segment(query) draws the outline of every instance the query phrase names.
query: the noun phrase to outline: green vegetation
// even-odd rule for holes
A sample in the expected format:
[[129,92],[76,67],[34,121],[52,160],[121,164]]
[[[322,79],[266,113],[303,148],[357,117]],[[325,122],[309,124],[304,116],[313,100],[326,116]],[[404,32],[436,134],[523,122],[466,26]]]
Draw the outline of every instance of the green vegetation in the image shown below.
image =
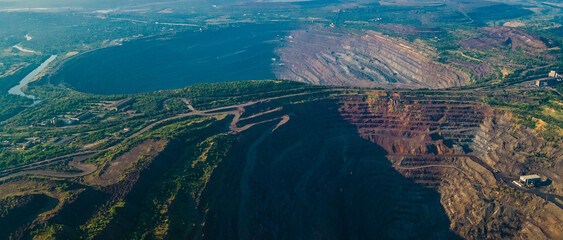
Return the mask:
[[[188,156],[182,156],[185,158],[179,167],[169,173],[155,185],[157,187],[149,193],[143,208],[147,210],[141,214],[141,218],[135,222],[137,227],[131,234],[129,238],[133,239],[160,238],[164,236],[182,236],[195,230],[201,226],[204,212],[198,210],[199,206],[199,199],[201,192],[208,182],[213,171],[222,160],[225,159],[234,139],[232,135],[220,134],[208,138],[198,144]],[[177,209],[180,206],[184,206],[183,210]],[[186,209],[185,206],[189,206],[193,209]]]
[[[139,142],[148,139],[168,139],[186,146],[197,144],[194,149],[188,148],[175,164],[179,165],[171,167],[163,177],[152,183],[143,205],[144,212],[140,213],[139,218],[126,220],[135,223],[136,230],[127,234],[131,234],[127,239],[140,239],[149,236],[155,237],[161,235],[168,230],[168,223],[176,224],[175,219],[170,219],[170,215],[174,216],[175,213],[168,213],[168,208],[173,204],[177,195],[183,195],[182,199],[189,196],[195,197],[200,194],[201,190],[208,180],[213,170],[226,155],[233,141],[233,135],[221,134],[215,135],[230,119],[225,116],[217,117],[192,118],[164,126],[141,136],[134,142]],[[91,239],[99,234],[106,234],[102,231],[110,224],[115,223],[122,213],[128,212],[126,203],[121,200],[117,200],[100,211],[81,228],[83,238]],[[146,168],[154,159],[148,156],[142,156],[127,172]],[[131,148],[133,144],[123,143],[124,148]],[[114,157],[124,151],[120,149],[110,157]]]
[[81,230],[85,232],[85,236],[84,239],[92,239],[107,226],[117,213],[118,208],[123,208],[126,202],[120,201],[111,206],[108,211],[102,212],[98,212],[94,218],[90,219],[86,225],[80,227]]
[[517,123],[541,132],[544,139],[557,145],[561,146],[563,135],[563,109],[562,98],[558,95],[550,91],[521,91],[517,92],[513,92],[497,93],[484,99],[486,103],[501,110],[508,111],[514,113],[514,121]]
[[[309,97],[327,95],[335,92],[326,87],[303,84],[291,81],[250,81],[209,84],[199,84],[179,90],[172,90],[132,95],[118,95],[104,96],[81,93],[68,89],[55,88],[49,85],[32,85],[29,92],[43,99],[40,103],[24,109],[14,116],[6,120],[3,131],[9,135],[0,135],[0,142],[5,142],[0,147],[0,153],[4,161],[0,162],[0,170],[71,153],[90,145],[96,149],[105,149],[119,143],[152,122],[179,114],[189,112],[186,104],[179,98],[186,98],[198,109],[207,109],[263,99],[298,94],[316,93]],[[99,154],[89,161],[96,162],[103,162],[116,153],[127,151],[131,147],[138,144],[140,140],[130,139],[109,152]],[[129,98],[133,98],[125,109],[117,111],[108,109],[111,104]],[[68,126],[62,121],[83,113],[89,113],[89,117]],[[154,132],[152,137],[170,137],[171,132],[163,132],[159,130]],[[16,96],[6,95],[10,98],[21,99]],[[168,125],[179,120],[162,124]],[[22,100],[29,102],[30,100],[23,98]],[[177,128],[173,131],[182,131]]]
[[526,9],[522,6],[515,5],[501,4],[495,4],[491,6],[482,7],[474,9],[472,12],[468,13],[468,16],[474,21],[481,23],[485,23],[491,21],[495,21],[511,19],[532,15],[534,13],[530,10]]
[[[165,140],[170,145],[182,145],[184,149],[173,167],[147,189],[146,198],[143,202],[143,211],[134,221],[137,227],[126,233],[128,238],[138,239],[147,237],[156,238],[160,236],[184,236],[187,232],[196,231],[201,225],[205,209],[198,205],[199,199],[215,168],[225,159],[234,140],[234,135],[223,133],[234,116],[220,115],[206,117],[190,116],[167,121],[156,125],[147,131],[133,138],[128,137],[152,122],[188,112],[187,105],[179,98],[186,98],[198,109],[206,109],[268,98],[284,97],[273,101],[291,103],[338,94],[340,90],[288,81],[270,81],[253,81],[195,85],[181,90],[161,91],[153,93],[119,96],[99,96],[81,93],[66,89],[56,89],[49,86],[34,85],[30,90],[41,97],[45,100],[30,109],[26,109],[4,123],[4,129],[11,134],[0,137],[4,141],[9,141],[10,145],[0,148],[2,158],[8,160],[1,163],[0,170],[23,165],[33,162],[75,152],[87,145],[98,143],[97,149],[103,150],[86,161],[102,166],[95,174],[102,174],[107,170],[109,161],[113,160],[148,140]],[[109,234],[105,231],[122,219],[131,210],[125,198],[115,198],[107,202],[76,231],[69,232],[56,223],[46,223],[31,230],[33,234],[46,237],[78,237],[88,239]],[[153,155],[141,155],[130,167],[126,169],[116,185],[128,184],[129,178],[146,170],[154,160]],[[55,124],[39,124],[47,119],[62,118],[66,115],[88,111],[93,113],[91,117],[73,125]],[[132,115],[125,112],[108,110],[104,107],[128,97],[133,98],[127,109],[138,112]],[[74,172],[64,161],[41,169]],[[36,136],[41,136],[36,145],[26,149],[15,149],[21,142],[25,142]],[[186,216],[179,215],[177,207],[189,213],[191,222],[186,222]],[[65,191],[74,191],[83,187],[76,186]],[[127,133],[122,131],[125,126],[131,127]],[[187,206],[176,201],[191,202]],[[32,115],[35,110],[38,114]]]
[[[361,3],[342,6],[332,1],[328,4],[315,2],[294,4],[289,12],[276,7],[254,8],[213,8],[213,12],[195,11],[190,7],[136,11],[118,11],[102,12],[70,9],[57,12],[0,12],[0,50],[0,163],[0,171],[80,152],[93,153],[84,163],[95,163],[98,168],[93,174],[64,180],[47,177],[20,176],[1,183],[0,196],[0,223],[27,206],[32,206],[34,211],[22,213],[24,223],[14,222],[14,228],[26,225],[23,238],[48,239],[104,239],[110,237],[128,239],[184,239],[203,228],[209,210],[204,199],[206,188],[215,181],[212,174],[223,171],[221,163],[229,161],[237,138],[246,136],[227,133],[233,115],[190,116],[189,104],[199,111],[264,100],[264,105],[282,106],[340,95],[361,95],[373,103],[380,99],[387,102],[393,112],[403,112],[408,106],[433,101],[463,105],[467,103],[489,105],[500,111],[513,113],[514,131],[526,127],[534,129],[557,149],[563,146],[563,99],[549,88],[522,87],[519,83],[545,76],[551,70],[563,72],[563,24],[560,10],[549,7],[540,8],[546,19],[553,15],[553,20],[540,21],[527,7],[505,4],[483,5],[461,2],[457,5],[426,3],[386,5]],[[73,55],[147,37],[148,41],[161,38],[172,39],[179,34],[256,25],[267,28],[273,24],[281,31],[260,39],[285,44],[292,30],[323,28],[362,35],[368,29],[407,40],[423,55],[441,63],[461,69],[472,76],[472,85],[450,90],[382,90],[328,87],[283,80],[243,81],[191,85],[185,88],[136,94],[98,95],[79,92],[48,78],[55,71],[49,68],[45,76],[29,84],[26,92],[42,99],[36,105],[28,98],[5,93],[50,54],[59,54],[58,64]],[[111,163],[146,142],[158,142],[158,151],[140,152],[109,186],[88,181],[111,172]],[[63,209],[79,212],[85,208],[76,202],[86,201],[93,213],[77,217],[80,221],[69,223],[55,217]],[[545,163],[552,167],[558,163],[543,153],[531,153],[522,166],[529,167]],[[69,158],[33,170],[50,170],[65,173],[79,173],[69,163]],[[500,186],[491,190],[518,199],[526,196],[513,189]],[[288,108],[245,120],[238,123],[266,120]],[[523,21],[524,26],[505,29],[498,27],[512,20]],[[517,40],[529,38],[540,47],[528,46]],[[266,67],[256,65],[261,69],[277,67],[267,59]],[[563,94],[563,83],[552,87]],[[17,50],[16,45],[32,51]],[[196,40],[195,47],[206,42]],[[125,81],[120,83],[122,87],[129,87]],[[252,110],[244,113],[251,117]]]
[[147,138],[159,140],[160,139],[170,139],[178,141],[191,141],[195,139],[199,138],[199,136],[192,133],[192,131],[204,131],[203,133],[208,130],[217,131],[218,128],[224,127],[227,125],[228,121],[232,119],[232,116],[228,117],[225,115],[221,115],[213,117],[189,117],[188,120],[181,120],[181,119],[174,123],[174,122],[163,123],[161,127],[156,126],[157,129],[149,132],[145,134],[141,135],[141,138]]
[[[0,71],[10,75],[8,75],[0,78],[0,92],[4,94],[8,92],[8,90],[15,86],[28,74],[35,69],[38,65],[36,64],[31,64],[23,63],[22,67],[17,70],[16,71],[16,72],[9,74],[9,70],[10,69],[5,69],[4,71]],[[46,60],[44,59],[38,58],[37,61]]]
[[[184,216],[179,217],[175,211],[167,212],[168,207],[174,208],[176,204],[174,200],[176,196],[182,199],[199,194],[209,178],[214,169],[227,154],[234,139],[233,135],[222,133],[226,125],[233,118],[223,115],[211,117],[192,117],[185,119],[181,119],[156,127],[152,130],[124,142],[117,148],[104,154],[96,156],[92,159],[100,164],[116,157],[140,143],[150,139],[156,140],[166,139],[186,148],[181,155],[166,172],[147,188],[149,192],[144,200],[143,207],[147,212],[142,213],[139,218],[131,219],[124,219],[122,214],[128,211],[127,199],[119,198],[111,199],[84,224],[80,226],[78,231],[72,231],[56,223],[47,222],[38,226],[30,231],[31,236],[41,236],[45,239],[71,238],[90,239],[106,234],[105,230],[117,220],[135,222],[138,227],[124,234],[136,239],[149,234],[158,234],[157,223],[160,227],[165,219],[174,219],[164,221],[173,224],[184,224],[179,219],[184,219]],[[149,167],[155,156],[143,155],[125,171],[117,186],[128,184],[128,176],[137,174],[141,171],[153,171]],[[81,191],[81,184],[59,182],[56,188],[45,186],[50,191],[59,191],[64,192]],[[6,203],[1,205],[8,209],[18,202],[15,196],[0,200]],[[60,201],[65,201],[67,194],[60,194]],[[184,228],[170,227],[173,231],[185,230]],[[39,190],[42,188],[30,186],[29,190]],[[153,214],[152,211],[156,211],[161,214]],[[198,183],[191,182],[196,178]],[[0,208],[0,214],[5,211]],[[24,188],[19,191],[28,191]],[[185,228],[189,225],[181,225]]]
[[53,208],[58,204],[57,200],[44,194],[27,194],[29,195],[17,196],[9,196],[0,200],[0,223],[2,227],[0,234],[1,239],[10,239],[10,233],[15,232],[21,225],[26,223],[28,218],[36,218],[40,213],[44,211],[43,209],[49,209]]
[[30,196],[10,196],[0,200],[0,218],[6,217],[12,209],[25,205],[30,200]]
[[291,81],[283,80],[270,80],[266,81],[247,81],[205,84],[198,84],[175,92],[180,96],[191,100],[191,104],[197,109],[208,109],[238,104],[261,99],[270,98],[295,94],[300,94],[318,91],[329,88],[322,86],[318,86]]
[[490,188],[492,190],[499,193],[507,196],[514,199],[521,201],[529,200],[530,199],[530,195],[528,194],[526,194],[513,188],[505,186],[494,186]]
[[15,115],[29,105],[32,104],[33,100],[23,97],[14,95],[0,94],[0,121],[3,121]]
[[556,85],[554,87],[558,93],[562,94],[563,92],[563,82],[559,83]]
[[1,148],[0,149],[0,159],[3,159],[0,162],[0,169],[5,169],[27,164],[67,154],[73,153],[77,150],[73,147],[61,146],[36,146],[29,150],[17,151],[19,150],[13,151]]

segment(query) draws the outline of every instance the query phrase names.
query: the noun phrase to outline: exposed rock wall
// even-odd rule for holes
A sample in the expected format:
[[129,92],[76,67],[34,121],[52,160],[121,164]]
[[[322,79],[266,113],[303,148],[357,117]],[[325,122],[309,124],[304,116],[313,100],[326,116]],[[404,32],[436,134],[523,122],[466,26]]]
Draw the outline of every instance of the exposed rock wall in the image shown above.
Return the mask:
[[275,68],[276,78],[287,79],[318,84],[337,85],[343,86],[421,88],[444,88],[463,85],[470,80],[469,76],[456,68],[432,61],[430,57],[435,54],[433,50],[422,46],[418,46],[397,38],[392,38],[373,31],[367,31],[361,35],[331,31],[326,29],[294,30],[286,39],[285,44],[277,51],[280,59]]
[[[203,235],[211,239],[229,237],[269,239],[320,238],[331,236],[335,239],[365,239],[375,235],[385,238],[450,238],[457,237],[443,228],[447,223],[449,230],[466,239],[559,239],[563,234],[563,211],[555,205],[535,195],[510,187],[491,170],[491,166],[505,170],[518,165],[496,148],[505,131],[513,126],[506,118],[481,102],[478,97],[470,93],[402,92],[373,91],[365,95],[348,96],[329,101],[321,101],[292,108],[284,107],[283,114],[291,115],[290,121],[273,132],[271,126],[256,127],[241,134],[235,152],[215,174],[219,177],[208,185],[205,200],[209,209]],[[477,145],[488,146],[486,153],[499,155],[506,166],[481,161],[482,151]],[[537,136],[524,134],[518,140],[538,141]],[[253,171],[243,171],[250,162],[251,160]],[[440,206],[435,205],[437,199],[435,193],[439,193]],[[540,147],[536,151],[545,152],[546,147]],[[243,184],[245,191],[238,191]],[[431,231],[419,231],[421,227]],[[224,195],[234,197],[227,200]],[[534,151],[526,148],[521,151]]]
[[479,98],[465,97],[460,93],[456,95],[442,94],[428,98],[423,94],[376,92],[367,97],[349,97],[342,100],[339,110],[345,119],[355,125],[360,136],[385,148],[390,154],[388,158],[401,174],[424,186],[435,189],[441,194],[441,202],[451,222],[450,229],[467,239],[560,239],[563,235],[563,210],[555,205],[533,194],[521,191],[505,184],[491,169],[501,170],[503,176],[512,176],[516,178],[522,173],[536,173],[549,178],[553,181],[552,185],[541,190],[561,194],[562,157],[561,152],[540,138],[533,130],[514,125],[510,120],[510,114],[500,115],[490,108],[480,103]]
[[553,184],[551,188],[556,194],[563,195],[563,152],[558,147],[543,140],[535,130],[520,126],[516,126],[511,121],[512,115],[509,113],[501,115],[497,115],[486,118],[479,128],[473,140],[470,144],[473,154],[479,157],[495,168],[503,170],[513,175],[517,175],[529,173],[538,173],[551,179]]
[[340,109],[342,116],[356,126],[360,135],[365,138],[377,143],[392,154],[446,154],[463,153],[461,149],[469,142],[482,122],[486,115],[492,114],[491,110],[479,104],[477,98],[470,96],[464,96],[445,94],[438,96],[425,96],[424,94],[396,93],[379,92],[380,96],[364,97],[350,97],[344,100]]
[[451,229],[466,239],[558,239],[562,237],[563,210],[534,195],[520,192],[510,188],[495,180],[490,172],[476,164],[470,159],[457,158],[452,160],[446,160],[458,166],[460,170],[449,168],[442,169],[441,173],[442,179],[438,189],[441,194],[441,201],[451,221]]
[[435,190],[426,188],[403,176],[392,167],[384,155],[385,151],[377,145],[358,136],[356,128],[339,115],[337,101],[320,101],[313,104],[304,104],[285,110],[292,113],[289,122],[271,132],[275,124],[257,126],[242,133],[233,151],[233,155],[218,168],[206,189],[204,200],[209,208],[203,235],[208,239],[371,239],[375,238],[390,239],[455,239],[456,235],[449,230],[450,225],[444,210],[440,204],[439,195]]
[[[562,152],[541,139],[533,130],[514,126],[510,114],[500,114],[482,102],[479,94],[472,91],[410,91],[354,90],[360,92],[350,96],[336,96],[295,103],[285,99],[276,99],[246,107],[238,126],[259,123],[222,141],[200,143],[210,132],[204,131],[201,139],[193,142],[167,141],[147,141],[113,160],[104,171],[90,177],[101,178],[99,182],[85,177],[79,182],[101,186],[83,188],[49,219],[49,223],[60,224],[70,231],[57,236],[62,239],[78,239],[80,226],[97,224],[96,215],[114,211],[110,221],[99,225],[95,239],[120,239],[147,236],[166,239],[455,239],[563,239],[563,210],[551,201],[537,196],[534,190],[513,187],[493,169],[501,170],[503,175],[516,177],[524,170],[534,171],[553,180],[553,185],[540,191],[551,190],[560,195]],[[126,172],[121,164],[131,165],[143,152],[154,160],[137,162]],[[199,168],[196,162],[201,163],[207,158],[210,168]]]

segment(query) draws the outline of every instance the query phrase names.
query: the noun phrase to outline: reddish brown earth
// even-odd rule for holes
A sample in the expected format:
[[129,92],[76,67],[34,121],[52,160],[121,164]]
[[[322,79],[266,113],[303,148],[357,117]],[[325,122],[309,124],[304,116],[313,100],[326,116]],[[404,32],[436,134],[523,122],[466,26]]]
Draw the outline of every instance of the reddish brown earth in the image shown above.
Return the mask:
[[[551,201],[547,201],[530,192],[521,191],[505,183],[505,178],[516,178],[520,173],[512,169],[526,170],[506,155],[519,150],[509,148],[494,148],[498,144],[510,146],[512,141],[542,142],[535,134],[527,133],[512,140],[510,134],[501,133],[508,122],[501,120],[502,116],[480,102],[477,93],[422,93],[374,91],[367,96],[351,96],[288,107],[282,110],[291,117],[287,123],[271,132],[273,125],[257,126],[241,134],[230,158],[215,172],[221,179],[211,179],[202,201],[209,203],[203,235],[213,239],[237,235],[241,238],[273,239],[278,236],[314,238],[324,236],[333,236],[337,239],[364,239],[375,234],[384,238],[451,238],[455,235],[469,239],[523,238],[528,239],[557,239],[563,236],[563,210]],[[561,151],[540,143],[535,150],[524,148],[521,153],[539,151],[554,159],[561,159]],[[542,174],[556,180],[560,165],[540,167]],[[500,162],[480,158],[484,153],[503,156]],[[489,149],[480,147],[484,135],[488,136]],[[493,169],[502,170],[502,174],[493,173]],[[275,104],[269,104],[268,109],[275,108]],[[493,132],[502,136],[492,137]],[[393,216],[390,220],[381,216]],[[530,131],[522,128],[523,133]]]
[[[500,115],[490,108],[481,104],[477,97],[459,92],[456,96],[450,94],[426,96],[422,94],[399,93],[371,98],[363,98],[354,97],[344,100],[340,111],[342,115],[357,127],[359,133],[362,137],[376,143],[386,149],[395,168],[405,176],[420,184],[436,189],[441,195],[441,202],[451,222],[451,229],[464,238],[493,238],[557,239],[563,237],[563,210],[554,204],[561,200],[547,201],[533,194],[527,194],[512,190],[504,183],[506,178],[516,179],[521,173],[536,172],[555,181],[551,189],[561,196],[562,152],[540,138],[533,130],[520,127],[515,132],[509,116]],[[538,161],[533,163],[534,170],[525,165],[531,153],[543,153],[555,163]],[[493,169],[503,172],[502,174],[493,174]]]
[[471,141],[472,137],[485,117],[493,114],[492,110],[477,104],[477,97],[460,97],[455,95],[433,96],[412,96],[407,93],[395,93],[389,96],[366,98],[361,96],[348,98],[340,109],[342,116],[353,124],[358,127],[358,133],[363,137],[382,146],[390,153],[413,154],[449,154],[454,153],[454,148],[459,148]]
[[[547,199],[538,196],[552,189],[552,195],[561,195],[562,152],[544,141],[532,129],[516,128],[508,114],[500,114],[482,102],[483,93],[468,91],[396,91],[360,90],[353,95],[342,95],[309,100],[274,98],[268,100],[219,108],[236,116],[223,122],[220,129],[233,138],[224,157],[214,163],[203,181],[189,159],[209,160],[208,151],[196,152],[201,142],[216,133],[204,131],[200,140],[190,142],[172,141],[148,141],[110,162],[104,172],[84,178],[84,187],[47,220],[53,224],[62,224],[67,229],[77,229],[92,222],[97,213],[107,211],[120,200],[125,203],[97,235],[96,239],[132,239],[135,231],[146,233],[148,237],[198,239],[371,239],[376,236],[386,239],[560,239],[563,235],[563,211],[553,198]],[[553,180],[552,186],[535,190],[518,189],[506,182],[526,171],[534,171]],[[541,153],[553,161],[529,163],[529,153]],[[94,184],[88,177],[104,179],[104,184]],[[155,210],[151,204],[160,201],[158,196],[166,196]],[[150,154],[150,160],[139,161],[142,153]],[[122,173],[118,181],[108,181],[108,176],[116,177]],[[173,174],[183,169],[187,173],[178,177]],[[197,182],[204,184],[199,188],[191,186]],[[179,181],[186,181],[184,185],[173,185]],[[171,190],[177,194],[169,198]]]
[[321,100],[317,102],[284,107],[284,111],[291,117],[287,123],[276,128],[276,123],[260,125],[241,133],[230,157],[214,173],[221,177],[210,181],[202,199],[209,207],[203,232],[207,239],[230,239],[232,235],[242,239],[272,239],[282,235],[285,239],[306,238],[324,238],[331,236],[336,239],[365,239],[374,236],[404,238],[420,237],[427,238],[451,238],[455,236],[449,229],[449,222],[439,201],[438,193],[414,183],[397,172],[385,157],[386,151],[377,145],[360,137],[354,126],[342,118],[338,110],[338,100]]
[[495,74],[495,70],[490,65],[483,63],[475,63],[464,61],[457,59],[455,59],[452,61],[454,65],[457,65],[468,68],[471,72],[473,74],[474,78],[480,80],[488,76]]
[[502,26],[500,27],[484,27],[485,34],[480,37],[461,41],[461,45],[466,48],[483,49],[487,49],[495,47],[497,48],[502,47],[510,47],[513,51],[519,48],[526,51],[537,53],[546,50],[547,46],[537,37],[522,31],[516,28]]
[[421,28],[408,25],[398,24],[386,23],[388,24],[380,24],[379,26],[383,28],[387,29],[399,34],[409,35],[426,36],[434,36],[442,34],[446,33],[445,32],[444,30],[437,28]]

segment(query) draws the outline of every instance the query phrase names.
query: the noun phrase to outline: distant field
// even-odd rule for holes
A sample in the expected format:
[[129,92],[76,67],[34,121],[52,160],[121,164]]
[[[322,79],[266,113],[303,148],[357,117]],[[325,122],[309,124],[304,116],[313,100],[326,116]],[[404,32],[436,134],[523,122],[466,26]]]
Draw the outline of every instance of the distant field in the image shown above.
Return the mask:
[[495,5],[483,7],[478,8],[468,14],[474,21],[479,22],[493,21],[511,19],[531,15],[533,14],[533,12],[520,6],[511,5],[503,4],[495,4]]
[[120,46],[101,49],[75,57],[64,63],[50,78],[50,82],[65,82],[78,91],[101,94],[135,93],[180,88],[199,83],[208,83],[241,80],[252,80],[271,79],[275,77],[272,71],[272,63],[277,57],[274,52],[277,43],[284,35],[286,26],[268,24],[226,28],[219,30],[211,30],[200,32],[190,32],[164,38],[150,38],[126,43]]

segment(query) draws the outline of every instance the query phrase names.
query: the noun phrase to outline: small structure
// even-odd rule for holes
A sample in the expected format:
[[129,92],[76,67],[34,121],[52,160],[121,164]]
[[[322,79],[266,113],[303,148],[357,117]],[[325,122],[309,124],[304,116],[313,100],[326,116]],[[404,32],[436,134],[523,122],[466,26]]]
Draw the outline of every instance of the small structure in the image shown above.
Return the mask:
[[533,174],[535,175],[526,175],[520,176],[520,182],[528,186],[535,185],[541,182],[541,177],[537,175]]
[[548,75],[549,78],[557,78],[561,76],[555,71],[550,71]]
[[123,109],[130,105],[132,102],[132,98],[127,98],[113,104],[109,106],[109,109],[113,111],[118,111]]

